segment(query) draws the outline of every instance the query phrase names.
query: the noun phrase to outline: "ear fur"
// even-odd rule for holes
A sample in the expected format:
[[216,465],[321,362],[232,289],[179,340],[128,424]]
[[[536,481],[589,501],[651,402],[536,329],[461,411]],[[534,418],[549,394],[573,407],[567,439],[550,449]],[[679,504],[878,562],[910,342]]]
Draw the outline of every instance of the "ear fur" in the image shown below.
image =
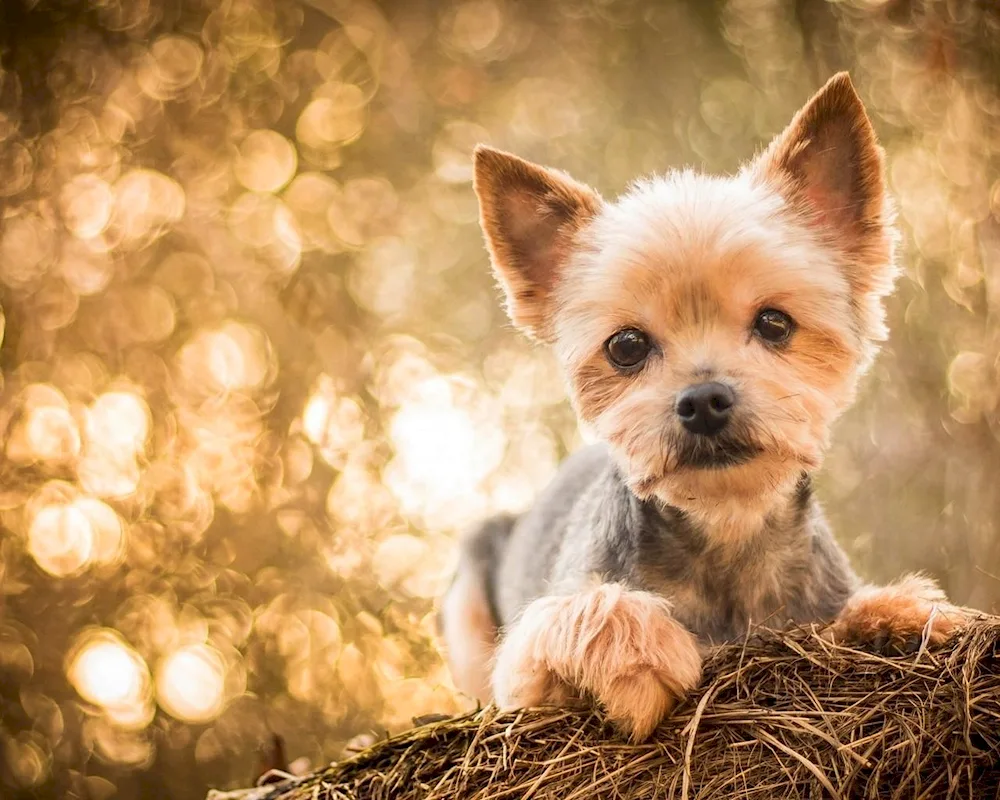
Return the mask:
[[553,294],[575,246],[578,232],[597,212],[602,202],[596,192],[559,171],[539,166],[508,153],[480,145],[475,150],[474,187],[480,203],[480,222],[491,257],[494,272],[505,292],[508,313],[514,324],[535,338],[546,341],[552,337]]
[[852,269],[848,276],[857,291],[866,293],[883,283],[879,268],[892,269],[891,209],[887,201],[882,150],[863,105],[847,73],[841,72],[832,77],[802,108],[787,127],[749,167],[754,177],[777,188],[796,211],[804,216],[837,247],[848,256]]

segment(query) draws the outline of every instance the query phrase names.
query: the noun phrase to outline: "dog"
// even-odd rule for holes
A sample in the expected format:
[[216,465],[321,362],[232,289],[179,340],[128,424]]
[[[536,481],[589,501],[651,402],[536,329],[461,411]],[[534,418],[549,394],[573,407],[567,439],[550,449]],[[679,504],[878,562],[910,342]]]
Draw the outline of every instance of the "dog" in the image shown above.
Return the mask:
[[887,335],[883,306],[896,278],[894,212],[887,192],[882,149],[848,74],[840,72],[811,98],[766,149],[732,176],[716,177],[685,170],[639,181],[613,203],[566,174],[481,145],[475,150],[475,186],[486,243],[513,325],[552,349],[565,375],[574,410],[599,441],[570,456],[530,511],[491,518],[464,538],[455,576],[441,604],[439,620],[451,673],[460,691],[503,708],[561,705],[589,697],[634,740],[646,739],[683,696],[698,684],[707,648],[745,637],[753,626],[820,625],[838,643],[902,652],[944,642],[969,616],[950,604],[933,580],[914,574],[886,587],[863,585],[833,537],[811,488],[835,420],[853,402],[860,379]]

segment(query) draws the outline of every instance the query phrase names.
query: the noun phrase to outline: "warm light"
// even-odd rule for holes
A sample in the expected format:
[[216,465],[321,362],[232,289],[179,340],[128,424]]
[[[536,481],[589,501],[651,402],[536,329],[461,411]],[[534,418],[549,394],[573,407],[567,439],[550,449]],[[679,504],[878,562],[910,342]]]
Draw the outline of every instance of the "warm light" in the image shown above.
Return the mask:
[[6,735],[4,743],[3,763],[6,770],[7,782],[26,788],[37,786],[43,782],[51,767],[51,760],[36,739],[35,741],[28,732],[24,731],[16,737]]
[[55,462],[71,461],[79,454],[81,445],[79,430],[64,395],[52,386],[41,384],[28,386],[22,393],[21,399],[24,409],[22,420],[13,429],[7,443],[7,454],[14,462],[29,463],[36,461]]
[[500,9],[490,0],[470,0],[457,7],[451,27],[451,42],[456,48],[470,54],[486,49],[496,38],[501,28],[502,20]]
[[372,561],[375,569],[376,576],[380,584],[387,588],[391,588],[410,573],[425,558],[427,551],[427,543],[411,535],[401,534],[387,538],[379,546]]
[[353,399],[336,396],[331,380],[327,379],[319,381],[319,386],[307,402],[303,414],[303,430],[307,438],[318,447],[321,455],[331,465],[342,466],[352,450],[360,446],[364,439],[364,416],[360,407]]
[[79,239],[91,239],[102,232],[110,220],[113,201],[113,195],[109,185],[97,176],[85,174],[76,177],[63,187],[60,197],[60,203],[64,222],[69,230]]
[[266,371],[266,363],[256,348],[260,337],[255,337],[251,331],[243,326],[230,323],[224,329],[209,335],[207,346],[208,366],[219,385],[227,389],[249,388],[262,382]]
[[131,453],[139,453],[143,451],[148,434],[150,421],[149,410],[144,400],[137,394],[125,391],[115,391],[99,395],[93,402],[88,410],[86,431],[89,441],[112,450]]
[[294,271],[299,266],[303,249],[303,237],[299,224],[292,211],[285,205],[279,204],[276,208],[272,217],[274,239],[262,255],[265,261],[276,273],[286,273]]
[[94,562],[102,564],[111,564],[120,560],[124,553],[125,537],[122,522],[117,513],[105,503],[95,498],[82,497],[75,500],[71,507],[86,518],[91,542],[91,558]]
[[47,267],[55,252],[56,238],[50,224],[39,215],[30,212],[17,215],[7,216],[4,221],[3,235],[0,239],[0,280],[12,287],[23,286],[37,279]]
[[152,45],[145,61],[140,67],[137,77],[140,85],[147,94],[157,99],[163,100],[170,99],[180,90],[192,84],[197,78],[201,70],[204,59],[203,51],[197,43],[186,37],[175,35],[166,35],[157,39]]
[[193,512],[200,526],[209,522],[214,509],[211,497],[231,510],[243,512],[249,509],[259,488],[255,471],[258,456],[257,444],[262,434],[261,413],[257,405],[243,393],[213,397],[196,408],[183,411],[178,419],[185,444],[182,457],[185,465],[184,492],[190,505],[185,514]]
[[135,492],[140,478],[139,457],[143,454],[149,431],[150,419],[148,406],[138,394],[125,391],[113,391],[98,396],[87,410],[86,425],[87,444],[78,468],[81,484],[87,491],[102,497],[124,497]]
[[354,178],[344,184],[342,194],[335,203],[327,207],[327,221],[333,233],[341,243],[350,247],[361,247],[374,235],[388,228],[398,209],[398,198],[395,188],[385,178]]
[[186,722],[195,723],[207,722],[217,716],[223,708],[225,683],[225,667],[221,657],[216,650],[207,645],[198,644],[184,647],[175,651],[165,658],[157,670],[156,685],[158,703],[171,715]]
[[423,515],[434,514],[438,524],[464,524],[462,503],[472,501],[479,507],[485,500],[477,496],[478,485],[497,467],[503,455],[505,438],[498,420],[484,408],[477,408],[471,403],[465,407],[457,406],[453,384],[446,378],[435,376],[414,388],[414,398],[404,404],[391,420],[390,435],[397,455],[387,469],[384,477],[407,511]]
[[993,366],[982,354],[966,351],[957,354],[948,367],[947,377],[951,406],[951,415],[958,421],[967,424],[977,422],[985,412],[992,412],[996,406],[996,395],[990,389],[993,372]]
[[0,196],[7,197],[12,197],[24,191],[32,182],[34,164],[30,150],[22,144],[7,138],[5,144],[4,161],[2,171],[3,182],[0,186]]
[[270,344],[265,334],[258,328],[228,320],[216,329],[200,331],[182,349],[178,357],[181,370],[193,388],[215,387],[221,391],[249,390],[261,386],[271,377],[272,355]]
[[306,146],[320,150],[352,141],[360,135],[364,127],[365,121],[366,98],[360,88],[352,84],[330,83],[323,87],[315,93],[316,98],[306,106],[299,118],[296,129],[297,138]]
[[389,320],[403,316],[408,313],[419,275],[419,265],[417,255],[412,247],[395,237],[385,237],[374,241],[362,253],[357,269],[351,273],[349,288],[358,303],[381,318]]
[[391,427],[391,436],[403,467],[412,478],[420,476],[423,483],[451,486],[455,491],[466,491],[473,487],[480,471],[475,464],[477,449],[476,443],[478,432],[476,426],[465,411],[451,407],[430,404],[414,403],[403,408],[394,417]]
[[101,238],[84,240],[73,238],[65,240],[61,253],[58,267],[60,273],[67,284],[77,295],[86,296],[97,294],[107,286],[113,274],[114,263],[110,257],[106,247],[102,245]]
[[[246,780],[225,767],[250,757],[264,729],[298,729],[293,755],[335,753],[358,728],[409,727],[414,713],[450,710],[432,616],[459,556],[459,535],[497,512],[530,509],[568,453],[596,434],[579,429],[556,352],[518,335],[490,270],[474,187],[477,143],[492,143],[617,193],[633,179],[693,163],[712,173],[736,166],[785,125],[822,79],[793,8],[820,4],[725,0],[707,20],[696,2],[562,2],[554,15],[512,0],[378,3],[371,0],[91,0],[79,3],[0,0],[25,9],[19,59],[0,58],[0,459],[0,797],[49,792],[110,800],[111,778],[124,796],[165,777],[173,794],[193,794],[200,779]],[[858,569],[887,576],[946,548],[956,602],[1000,603],[998,516],[990,498],[1000,427],[1000,86],[989,70],[999,3],[839,0],[806,25],[819,44],[832,40],[882,138],[903,278],[888,308],[893,338],[833,435],[824,479]],[[750,405],[759,395],[752,362],[836,382],[805,350],[849,326],[830,305],[789,298],[828,318],[787,358],[735,340],[731,361]],[[883,284],[870,266],[846,280],[862,334]],[[710,257],[714,215],[694,190],[691,218],[676,221]],[[670,392],[668,372],[685,360],[666,329],[659,366],[634,379]],[[760,433],[768,442],[807,427],[784,396],[785,415],[760,414]],[[816,228],[787,239],[793,259]],[[743,326],[741,302],[716,309]],[[704,199],[712,205],[723,184],[709,180]]]
[[372,559],[376,579],[387,590],[399,589],[414,597],[436,597],[446,588],[451,572],[449,557],[454,543],[449,540],[440,543],[442,547],[434,548],[429,541],[407,534],[400,534],[389,537],[380,543]]
[[235,200],[229,209],[228,220],[231,231],[239,240],[257,249],[262,264],[266,264],[272,272],[287,273],[298,267],[303,249],[302,234],[299,224],[293,212],[278,198],[270,194],[248,191]]
[[301,236],[303,249],[320,249],[330,252],[339,252],[342,248],[333,235],[327,219],[327,209],[340,201],[341,189],[337,182],[325,174],[310,172],[297,175],[282,195],[286,206],[294,216]]
[[435,140],[433,150],[436,175],[447,182],[462,183],[472,180],[473,166],[472,152],[476,144],[490,140],[488,131],[480,126],[463,120],[449,122]]
[[93,546],[93,534],[89,520],[81,510],[70,505],[52,505],[40,509],[32,519],[28,532],[28,551],[43,570],[57,577],[64,577],[78,572],[85,568],[91,558]]
[[74,655],[70,658],[67,673],[71,683],[83,699],[101,708],[114,721],[124,726],[142,727],[149,722],[148,704],[150,684],[148,669],[142,657],[111,629],[87,632],[76,646]]
[[117,514],[106,504],[94,498],[80,497],[68,502],[55,502],[40,506],[35,512],[28,529],[28,551],[43,570],[57,577],[65,577],[79,572],[96,562],[106,564],[116,562],[123,552],[124,540],[123,528]]
[[[330,518],[339,526],[347,526],[364,531],[384,530],[396,513],[398,502],[376,474],[367,469],[360,458],[339,466],[340,472],[327,494],[326,511]],[[351,554],[342,554],[346,559],[351,560]],[[344,537],[340,536],[341,544]]]
[[88,446],[78,465],[77,473],[82,489],[99,497],[114,498],[126,498],[136,491],[141,477],[141,473],[137,457],[134,453],[113,450],[98,445]]
[[238,159],[234,167],[235,173],[240,183],[248,189],[259,192],[273,192],[278,190],[290,181],[294,174],[297,162],[296,152],[291,143],[277,132],[269,130],[258,130],[249,134],[240,146]]
[[184,191],[176,181],[157,171],[145,169],[135,169],[120,177],[114,187],[115,198],[114,221],[124,237],[134,239],[149,235],[158,235],[166,227],[180,220],[184,213],[185,205]]

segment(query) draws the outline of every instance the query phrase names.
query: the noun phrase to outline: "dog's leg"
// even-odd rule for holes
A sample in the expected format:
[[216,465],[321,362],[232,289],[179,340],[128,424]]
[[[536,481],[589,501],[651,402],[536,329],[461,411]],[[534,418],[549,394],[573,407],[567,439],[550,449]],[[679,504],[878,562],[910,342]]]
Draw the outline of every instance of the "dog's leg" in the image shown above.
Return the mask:
[[460,571],[445,596],[442,606],[440,618],[441,635],[444,640],[447,661],[456,689],[484,704],[491,702],[490,669],[496,645],[497,629],[490,610],[483,585],[471,574]]
[[454,684],[460,691],[485,705],[492,700],[490,675],[497,642],[498,623],[491,599],[492,570],[502,557],[503,550],[516,522],[515,515],[499,514],[486,520],[462,538],[459,561],[454,578],[443,599],[438,617],[439,634],[444,640],[446,656]]
[[828,630],[828,636],[836,642],[853,646],[871,647],[878,652],[915,652],[926,641],[929,646],[941,645],[960,627],[971,619],[971,613],[948,602],[944,594],[933,580],[919,575],[910,575],[885,587],[865,587],[856,592],[848,601]]
[[573,695],[570,687],[599,701],[612,720],[637,740],[645,739],[684,694],[698,684],[701,674],[701,658],[694,636],[670,616],[670,604],[662,597],[643,591],[630,590],[618,584],[603,584],[590,590],[566,596],[545,596],[532,602],[500,643],[493,679],[494,691],[499,706],[507,708],[562,704]]

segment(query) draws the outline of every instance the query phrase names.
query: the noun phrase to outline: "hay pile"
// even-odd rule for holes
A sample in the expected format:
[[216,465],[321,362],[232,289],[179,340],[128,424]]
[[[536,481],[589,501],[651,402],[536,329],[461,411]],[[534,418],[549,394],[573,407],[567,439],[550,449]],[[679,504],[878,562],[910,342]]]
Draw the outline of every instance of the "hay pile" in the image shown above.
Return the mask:
[[303,778],[242,793],[212,793],[209,800],[240,796],[245,800],[440,800],[447,798],[542,800],[689,798],[1000,798],[1000,618],[975,622],[943,650],[904,657],[889,657],[836,647],[807,631],[756,636],[744,646],[722,648],[708,663],[702,689],[669,719],[649,744],[627,745],[596,713],[585,711],[533,711],[499,715],[490,710],[417,728],[376,745],[353,758]]

